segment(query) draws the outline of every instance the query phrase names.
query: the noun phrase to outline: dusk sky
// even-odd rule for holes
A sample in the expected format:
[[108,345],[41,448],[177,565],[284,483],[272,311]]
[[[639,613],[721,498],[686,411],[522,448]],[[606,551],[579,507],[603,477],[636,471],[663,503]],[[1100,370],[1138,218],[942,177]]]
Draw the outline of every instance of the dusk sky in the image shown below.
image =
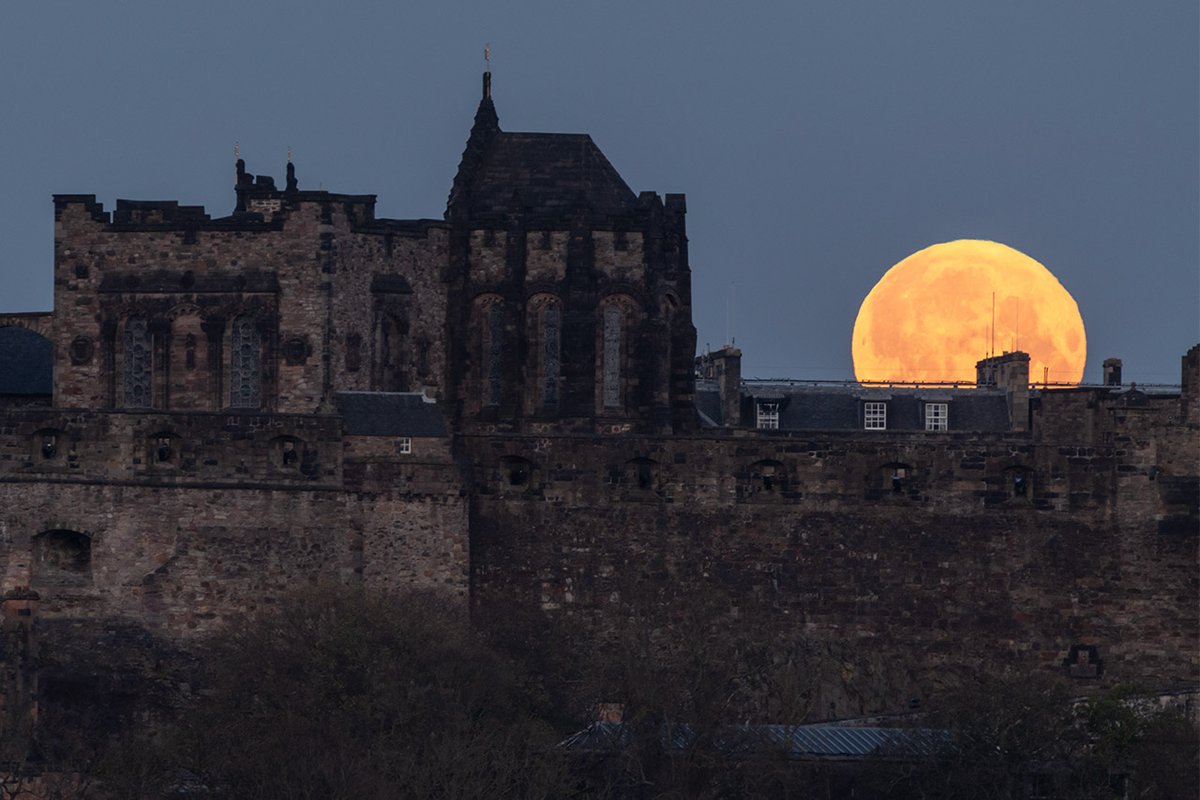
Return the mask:
[[730,316],[746,377],[851,379],[851,332],[860,302],[889,267],[927,245],[962,238],[995,239],[1048,266],[1078,302],[1089,340],[1085,381],[1098,381],[1103,358],[1121,357],[1127,382],[1178,383],[1180,355],[1200,339],[1200,9],[1196,0],[1018,0],[1014,2],[854,0],[765,4],[716,2],[517,2],[507,3],[61,2],[9,3],[0,21],[0,311],[48,310],[52,303],[53,193],[95,194],[109,211],[116,199],[177,199],[221,217],[233,211],[233,146],[237,141],[249,171],[281,178],[291,145],[301,188],[378,194],[378,216],[440,218],[479,98],[483,46],[491,43],[494,99],[504,131],[588,132],[633,189],[687,193],[694,315],[700,349],[725,343]]

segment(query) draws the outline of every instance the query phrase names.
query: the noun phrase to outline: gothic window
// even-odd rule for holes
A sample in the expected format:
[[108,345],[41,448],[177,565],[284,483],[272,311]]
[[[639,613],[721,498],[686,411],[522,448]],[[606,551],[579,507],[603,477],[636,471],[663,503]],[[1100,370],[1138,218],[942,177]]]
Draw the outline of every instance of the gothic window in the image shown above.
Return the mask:
[[559,307],[552,303],[545,307],[542,318],[542,406],[547,409],[556,408],[558,404],[559,382],[561,367],[560,362],[561,316]]
[[501,303],[494,303],[487,308],[487,344],[485,370],[484,405],[497,406],[501,403],[502,389],[504,319],[504,310]]
[[147,320],[139,317],[132,317],[126,320],[124,339],[124,405],[128,408],[150,408],[152,401],[152,346]]
[[252,409],[259,409],[261,397],[261,354],[262,346],[261,337],[254,319],[249,317],[239,317],[233,321],[231,338],[230,383],[230,404],[231,408]]
[[618,305],[610,304],[604,308],[603,319],[603,364],[602,371],[603,393],[603,405],[605,409],[621,407],[620,365],[622,346],[622,310]]

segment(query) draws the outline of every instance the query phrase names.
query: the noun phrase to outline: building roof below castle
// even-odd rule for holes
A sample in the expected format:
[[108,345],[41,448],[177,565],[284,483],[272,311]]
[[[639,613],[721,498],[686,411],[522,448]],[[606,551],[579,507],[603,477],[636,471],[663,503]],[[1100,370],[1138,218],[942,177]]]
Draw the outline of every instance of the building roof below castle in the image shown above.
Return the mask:
[[336,397],[337,406],[343,417],[343,424],[346,435],[369,436],[443,437],[447,435],[447,428],[439,406],[421,393],[361,392],[339,392]]
[[628,214],[636,205],[637,197],[589,136],[584,134],[514,133],[501,132],[494,137],[471,187],[471,214],[500,213],[528,209],[536,213],[562,213],[585,206],[596,213],[614,215]]

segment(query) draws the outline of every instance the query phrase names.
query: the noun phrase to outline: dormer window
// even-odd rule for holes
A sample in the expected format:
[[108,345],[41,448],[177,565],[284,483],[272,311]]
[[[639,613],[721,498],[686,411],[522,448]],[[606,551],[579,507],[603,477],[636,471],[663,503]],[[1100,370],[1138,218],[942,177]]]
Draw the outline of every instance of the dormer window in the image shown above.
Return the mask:
[[770,429],[774,430],[779,428],[779,402],[760,402],[757,403],[757,429]]
[[879,401],[864,402],[864,430],[886,430],[887,424],[887,403]]
[[934,403],[925,403],[925,431],[944,431],[948,430],[948,403],[940,402]]

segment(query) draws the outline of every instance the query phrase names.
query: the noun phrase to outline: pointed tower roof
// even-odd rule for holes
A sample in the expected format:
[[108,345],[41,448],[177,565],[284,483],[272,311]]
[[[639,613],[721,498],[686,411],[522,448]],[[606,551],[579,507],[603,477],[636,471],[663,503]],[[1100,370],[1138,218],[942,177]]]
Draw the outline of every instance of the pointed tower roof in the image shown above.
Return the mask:
[[523,209],[540,214],[555,216],[569,214],[582,205],[599,214],[616,215],[633,212],[638,198],[587,134],[561,134],[501,132],[491,96],[491,73],[484,73],[482,97],[448,202],[446,216],[459,218],[512,212],[517,201]]

